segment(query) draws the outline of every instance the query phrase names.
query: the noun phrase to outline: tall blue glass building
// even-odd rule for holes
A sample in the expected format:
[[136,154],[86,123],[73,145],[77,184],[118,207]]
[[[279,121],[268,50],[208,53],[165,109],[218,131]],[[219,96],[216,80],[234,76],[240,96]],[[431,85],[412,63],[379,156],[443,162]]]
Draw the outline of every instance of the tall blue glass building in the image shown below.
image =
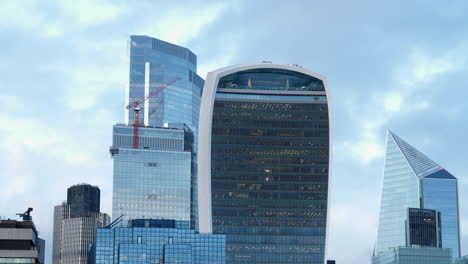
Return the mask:
[[205,84],[200,115],[198,174],[198,192],[199,232],[204,233],[225,234],[227,242],[227,263],[245,264],[250,263],[325,263],[325,257],[327,232],[330,156],[330,119],[326,78],[297,65],[284,65],[268,63],[233,66],[208,73]]
[[113,131],[113,145],[110,149],[114,159],[113,217],[118,217],[124,213],[124,220],[139,218],[148,218],[171,219],[189,221],[194,220],[195,208],[196,197],[192,193],[191,185],[196,186],[196,147],[200,101],[204,82],[196,73],[197,67],[197,56],[188,49],[149,36],[131,36],[129,41],[130,57],[129,86],[128,102],[132,103],[141,99],[177,78],[179,79],[138,106],[140,110],[139,145],[137,149],[132,148],[134,108],[128,110],[128,125],[115,125]]
[[381,204],[381,208],[377,241],[374,255],[378,256],[401,247],[412,247],[409,243],[408,223],[409,219],[408,208],[432,209],[440,213],[440,243],[437,247],[451,249],[452,258],[459,258],[460,254],[458,191],[457,179],[450,173],[393,133],[388,130]]
[[[165,84],[170,82],[178,76],[180,79],[168,87],[147,100],[144,105],[140,105],[141,110],[140,115],[140,121],[150,126],[163,126],[164,123],[185,123],[196,135],[198,127],[199,109],[202,91],[204,83],[203,79],[196,74],[197,70],[197,58],[195,54],[186,48],[179,46],[154,38],[146,36],[130,36],[130,65],[129,88],[129,103],[137,101]],[[132,124],[134,120],[134,111],[132,107],[128,112],[128,123]]]
[[132,148],[133,140],[133,127],[122,124],[113,126],[113,144],[110,151],[114,160],[113,205],[113,220],[124,214],[124,223],[130,219],[144,218],[163,219],[172,219],[190,222],[191,206],[191,182],[193,138],[193,134],[187,126],[183,125],[172,124],[165,127],[139,127],[139,149]]
[[105,228],[97,229],[96,236],[96,242],[92,247],[90,251],[90,257],[91,263],[100,264],[144,264],[148,263],[183,264],[224,264],[226,255],[225,250],[225,236],[219,235],[198,234],[193,230],[181,228],[177,228],[177,221],[171,220],[154,220],[140,219],[135,221],[131,221],[129,227]]

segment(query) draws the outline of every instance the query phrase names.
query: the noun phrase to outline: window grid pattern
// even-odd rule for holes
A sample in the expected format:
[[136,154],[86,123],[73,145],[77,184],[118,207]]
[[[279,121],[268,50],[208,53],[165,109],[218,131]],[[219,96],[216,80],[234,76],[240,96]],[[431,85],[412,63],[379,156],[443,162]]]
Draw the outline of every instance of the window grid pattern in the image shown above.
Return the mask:
[[379,255],[372,257],[372,263],[375,264],[452,264],[451,251],[450,249],[442,248],[413,248],[397,247],[383,253]]
[[124,214],[124,225],[128,219],[144,218],[163,219],[190,220],[190,197],[191,163],[192,161],[190,152],[177,152],[131,149],[119,149],[119,153],[114,156],[114,172],[113,215],[114,219]]
[[84,264],[88,263],[88,245],[94,243],[96,229],[103,227],[110,223],[110,219],[107,214],[95,213],[94,216],[63,219],[62,222],[60,261],[61,264]]
[[217,235],[197,234],[194,230],[169,228],[116,228],[112,229],[97,229],[95,252],[96,260],[95,264],[152,263],[183,264],[221,264],[225,263],[226,253],[226,243],[224,235]]
[[[204,80],[196,74],[197,70],[197,56],[189,50],[179,46],[156,39],[145,36],[131,36],[130,55],[129,102],[133,102],[145,96],[145,85],[148,84],[148,92],[151,93],[163,85],[174,80],[178,76],[180,79],[148,100],[148,109],[141,109],[140,114],[140,119],[148,115],[148,125],[153,126],[162,126],[166,123],[183,123],[187,125],[193,133],[193,162],[192,185],[194,189],[192,212],[192,227],[196,216],[196,186],[197,179],[196,172],[196,155],[198,135],[198,127],[201,97],[204,84]],[[134,120],[134,109],[130,109],[128,113],[129,124],[133,124]]]
[[[170,219],[186,221],[190,221],[191,199],[191,185],[193,160],[192,155],[193,134],[187,129],[157,128],[143,127],[141,131],[142,136],[150,138],[153,143],[146,148],[140,149],[132,149],[122,140],[115,140],[113,147],[118,149],[114,156],[113,218],[116,219],[124,214],[123,222],[124,226],[128,220],[133,219],[151,218],[156,219]],[[114,137],[120,138],[121,134],[131,138],[133,133],[133,126],[115,125],[114,130]]]
[[387,147],[386,151],[384,173],[381,202],[380,215],[376,251],[380,253],[391,248],[405,246],[406,244],[406,226],[407,212],[408,208],[420,208],[419,195],[419,183],[418,178],[414,173],[411,167],[392,136],[389,134],[387,137]]
[[[329,144],[328,109],[325,99],[320,105],[307,96],[287,96],[259,95],[231,94],[227,95],[218,93],[214,105],[212,129],[212,169],[211,173],[212,195],[213,233],[227,235],[227,263],[245,264],[252,263],[324,263],[326,227],[329,154]],[[286,102],[273,102],[280,97]],[[310,103],[302,102],[310,99]]]
[[453,258],[460,258],[459,227],[458,200],[457,179],[446,179],[426,178],[422,179],[423,203],[424,208],[436,210],[441,213],[441,227],[442,233],[441,237],[442,243],[442,247],[452,249]]
[[[149,109],[141,109],[140,115],[141,123],[146,111],[148,111],[149,121],[147,125],[154,126],[161,126],[165,123],[186,123],[196,135],[198,123],[198,117],[201,94],[204,83],[203,79],[196,75],[196,55],[187,49],[173,44],[156,39],[144,36],[131,36],[130,55],[130,71],[129,94],[129,102],[131,103],[145,97],[145,76],[149,81],[149,94],[163,85],[173,80],[177,77],[181,78],[170,86],[149,99],[148,102]],[[129,123],[133,123],[134,114],[133,108],[129,110],[128,117]],[[149,63],[149,77],[145,73],[146,63]]]

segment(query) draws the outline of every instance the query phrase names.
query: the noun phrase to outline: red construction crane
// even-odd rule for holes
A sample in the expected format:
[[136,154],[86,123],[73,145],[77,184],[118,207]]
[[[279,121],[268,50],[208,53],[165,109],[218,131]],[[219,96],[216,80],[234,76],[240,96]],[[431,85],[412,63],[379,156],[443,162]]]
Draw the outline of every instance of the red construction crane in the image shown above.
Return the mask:
[[139,115],[140,109],[137,107],[153,96],[171,85],[178,80],[182,78],[176,77],[174,80],[161,86],[160,87],[139,100],[135,101],[131,103],[126,106],[126,109],[134,108],[134,121],[133,125],[134,127],[133,144],[133,148],[137,149],[139,145],[138,132],[138,128],[140,125],[139,119]]

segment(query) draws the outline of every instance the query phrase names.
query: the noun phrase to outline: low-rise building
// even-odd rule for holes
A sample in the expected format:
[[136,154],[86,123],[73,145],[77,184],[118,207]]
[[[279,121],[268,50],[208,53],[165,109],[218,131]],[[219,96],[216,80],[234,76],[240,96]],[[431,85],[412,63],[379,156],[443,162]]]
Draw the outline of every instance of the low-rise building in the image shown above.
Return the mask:
[[128,227],[104,228],[97,229],[96,236],[96,241],[91,248],[89,260],[96,260],[90,263],[100,264],[119,263],[163,263],[168,264],[173,263],[184,264],[182,263],[199,264],[222,264],[226,262],[226,242],[225,235],[199,234],[189,228],[184,221],[167,220],[145,219],[130,220]]
[[42,264],[44,263],[45,241],[39,238],[37,229],[32,221],[1,220],[0,221],[0,263],[37,263]]
[[450,248],[421,247],[398,247],[393,249],[377,255],[373,256],[372,261],[373,264],[452,264],[452,253]]

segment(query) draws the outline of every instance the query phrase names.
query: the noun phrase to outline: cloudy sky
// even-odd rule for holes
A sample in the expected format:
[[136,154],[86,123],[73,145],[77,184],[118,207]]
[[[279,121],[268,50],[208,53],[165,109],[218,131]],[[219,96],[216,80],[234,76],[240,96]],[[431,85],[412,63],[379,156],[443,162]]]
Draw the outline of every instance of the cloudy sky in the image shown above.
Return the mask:
[[334,152],[329,250],[329,258],[342,263],[369,263],[377,231],[386,132],[388,128],[433,159],[459,178],[461,221],[462,254],[468,254],[468,144],[466,140],[468,129],[468,5],[465,0],[441,1],[362,1],[305,1],[258,0],[220,1],[195,1],[25,0],[1,0],[0,5],[0,157],[0,216],[10,218],[29,207],[34,207],[34,219],[42,236],[47,240],[48,257],[51,251],[53,206],[66,199],[66,188],[73,184],[85,182],[100,186],[102,193],[102,211],[111,213],[112,185],[112,161],[108,152],[113,124],[124,120],[125,85],[128,80],[128,39],[130,34],[144,34],[188,47],[198,55],[199,74],[204,77],[208,71],[231,64],[252,63],[267,60],[279,63],[297,63],[328,77],[332,98]]

